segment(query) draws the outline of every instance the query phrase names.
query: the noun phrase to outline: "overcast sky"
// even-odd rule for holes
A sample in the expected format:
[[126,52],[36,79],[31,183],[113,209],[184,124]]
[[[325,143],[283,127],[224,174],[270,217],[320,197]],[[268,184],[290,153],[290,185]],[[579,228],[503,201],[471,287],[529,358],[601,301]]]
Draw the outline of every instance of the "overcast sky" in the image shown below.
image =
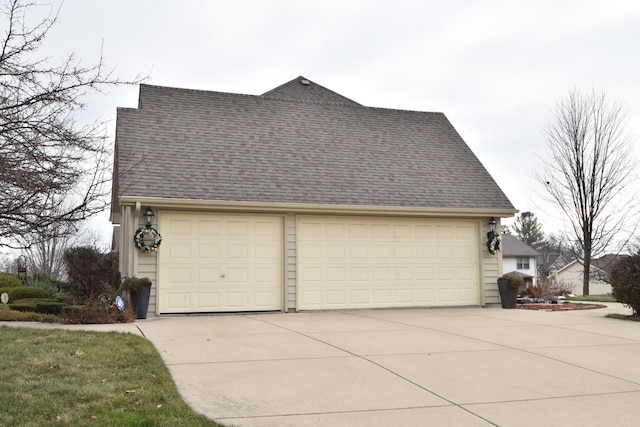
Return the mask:
[[[546,205],[541,203],[533,172],[545,156],[542,131],[557,101],[572,88],[603,90],[626,105],[636,148],[640,139],[640,1],[481,1],[475,0],[423,1],[298,1],[112,0],[106,1],[65,0],[61,8],[58,22],[42,49],[53,58],[74,52],[88,65],[99,59],[101,49],[105,60],[122,79],[148,73],[150,84],[259,95],[300,75],[367,106],[444,112],[519,211],[535,211],[547,231],[558,226]],[[136,107],[138,88],[124,87],[90,99],[91,109],[87,114],[115,122],[116,107]],[[51,2],[56,9],[62,2]]]

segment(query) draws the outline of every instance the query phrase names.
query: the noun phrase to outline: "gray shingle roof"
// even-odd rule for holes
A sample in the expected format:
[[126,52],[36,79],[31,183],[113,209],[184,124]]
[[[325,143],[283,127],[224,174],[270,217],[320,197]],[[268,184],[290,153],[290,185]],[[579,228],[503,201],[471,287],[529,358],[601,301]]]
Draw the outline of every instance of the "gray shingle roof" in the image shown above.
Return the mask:
[[[260,96],[140,85],[139,109],[118,109],[116,132],[116,162],[117,178],[114,182],[114,195],[212,200],[350,205],[514,210],[511,203],[443,114],[365,107],[310,82],[313,92],[307,92],[309,85],[302,89],[298,78]],[[301,91],[306,95],[300,99],[292,99]]]
[[539,252],[534,249],[514,236],[509,234],[502,234],[502,250],[503,256],[531,256],[535,257],[539,255]]

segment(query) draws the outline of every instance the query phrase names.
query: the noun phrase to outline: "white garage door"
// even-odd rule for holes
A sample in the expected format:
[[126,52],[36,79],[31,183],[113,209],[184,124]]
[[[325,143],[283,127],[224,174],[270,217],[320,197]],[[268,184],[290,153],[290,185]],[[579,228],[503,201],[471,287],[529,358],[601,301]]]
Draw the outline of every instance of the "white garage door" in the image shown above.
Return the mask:
[[478,227],[477,222],[466,220],[405,219],[342,217],[300,217],[298,222],[299,274],[298,310],[349,308],[424,306],[479,305],[479,256]]
[[203,213],[185,213],[161,211],[159,215],[159,226],[163,239],[159,252],[159,281],[158,285],[159,309],[161,313],[250,311],[280,310],[282,306],[282,250],[282,218],[277,216],[239,215],[230,215]]

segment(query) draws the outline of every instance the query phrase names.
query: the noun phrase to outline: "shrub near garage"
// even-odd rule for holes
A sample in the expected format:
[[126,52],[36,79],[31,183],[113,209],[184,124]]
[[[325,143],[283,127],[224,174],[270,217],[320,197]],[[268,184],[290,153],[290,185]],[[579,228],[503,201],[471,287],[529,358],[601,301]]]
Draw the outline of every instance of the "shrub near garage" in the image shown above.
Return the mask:
[[640,254],[621,259],[613,268],[611,274],[612,293],[615,298],[632,309],[634,316],[640,316]]
[[45,290],[49,293],[52,298],[58,293],[59,289],[58,284],[43,277],[34,276],[36,277],[30,277],[26,279],[25,284],[28,287],[36,288],[40,288]]
[[0,294],[7,293],[9,298],[9,302],[13,302],[19,300],[27,298],[50,298],[50,294],[46,290],[39,288],[32,288],[24,286],[19,286],[15,287],[8,287],[0,288]]
[[0,273],[0,288],[21,286],[22,284],[22,280],[15,275],[10,273],[2,273],[4,272]]

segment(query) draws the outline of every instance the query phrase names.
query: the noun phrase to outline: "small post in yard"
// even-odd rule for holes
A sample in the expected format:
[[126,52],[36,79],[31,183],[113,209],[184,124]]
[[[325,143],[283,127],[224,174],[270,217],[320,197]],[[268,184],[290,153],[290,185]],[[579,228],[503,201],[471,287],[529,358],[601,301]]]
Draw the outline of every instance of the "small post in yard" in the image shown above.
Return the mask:
[[17,260],[17,273],[19,278],[24,282],[26,281],[27,275],[27,267],[26,258],[24,255],[20,255]]

